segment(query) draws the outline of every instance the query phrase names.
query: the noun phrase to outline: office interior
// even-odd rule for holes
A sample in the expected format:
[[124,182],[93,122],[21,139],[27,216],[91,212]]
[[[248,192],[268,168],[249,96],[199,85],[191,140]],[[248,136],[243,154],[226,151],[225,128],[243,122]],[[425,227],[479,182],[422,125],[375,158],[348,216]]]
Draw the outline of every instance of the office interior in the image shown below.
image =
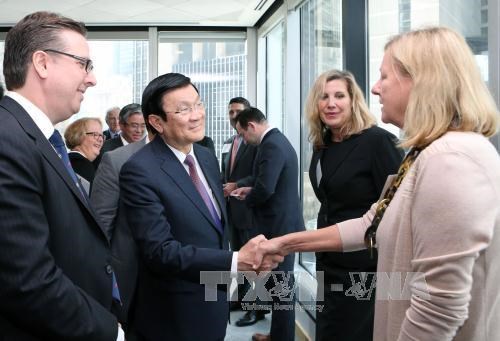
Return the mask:
[[[500,6],[498,0],[226,0],[209,1],[203,0],[180,1],[156,0],[90,1],[80,0],[50,1],[0,0],[0,69],[2,69],[4,42],[8,29],[26,14],[39,10],[54,11],[84,22],[89,30],[88,37],[98,85],[88,90],[79,113],[59,125],[61,130],[76,119],[87,116],[100,117],[103,123],[106,110],[113,106],[122,106],[132,102],[140,103],[142,91],[149,81],[166,72],[180,72],[190,77],[197,86],[206,105],[206,134],[212,138],[219,159],[224,141],[234,133],[227,117],[227,103],[231,97],[243,96],[264,113],[271,125],[280,129],[290,140],[299,158],[300,176],[298,180],[306,229],[314,229],[319,205],[309,183],[308,170],[312,152],[304,110],[307,93],[316,77],[328,69],[346,69],[353,73],[364,92],[371,111],[376,115],[380,126],[398,135],[398,128],[382,123],[378,99],[369,92],[378,77],[384,44],[393,35],[413,29],[433,25],[449,26],[464,35],[475,55],[483,77],[498,105],[500,101]],[[300,274],[298,284],[300,288],[296,312],[296,332],[303,339],[315,339],[315,310],[309,303],[314,299],[316,287],[314,254],[302,253],[296,259],[296,271]],[[500,136],[492,137],[492,142],[500,151]],[[4,85],[3,72],[0,72],[0,82]]]

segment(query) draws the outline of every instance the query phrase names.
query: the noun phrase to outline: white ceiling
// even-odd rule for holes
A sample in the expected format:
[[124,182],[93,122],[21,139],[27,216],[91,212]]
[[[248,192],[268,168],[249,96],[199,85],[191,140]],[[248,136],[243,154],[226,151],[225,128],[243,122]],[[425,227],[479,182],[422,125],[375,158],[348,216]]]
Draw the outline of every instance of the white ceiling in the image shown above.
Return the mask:
[[83,22],[88,26],[102,25],[106,26],[113,25],[120,25],[135,26],[139,25],[178,26],[225,26],[250,27],[254,25],[275,0],[0,0],[0,26],[11,26],[29,13],[42,10],[57,12],[61,14]]

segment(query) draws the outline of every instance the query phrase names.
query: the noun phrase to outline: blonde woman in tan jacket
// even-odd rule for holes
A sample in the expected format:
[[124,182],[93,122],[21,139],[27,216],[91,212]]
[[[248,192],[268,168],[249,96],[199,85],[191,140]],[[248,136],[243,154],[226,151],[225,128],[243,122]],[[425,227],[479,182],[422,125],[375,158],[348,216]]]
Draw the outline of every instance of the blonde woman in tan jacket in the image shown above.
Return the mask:
[[400,127],[406,136],[401,146],[411,148],[399,171],[395,181],[388,181],[384,196],[363,217],[346,221],[320,230],[295,233],[261,243],[262,252],[286,254],[297,251],[351,251],[374,247],[378,248],[378,261],[374,332],[374,340],[500,340],[500,157],[488,138],[498,131],[499,115],[494,102],[481,77],[473,55],[462,36],[447,28],[428,28],[398,35],[387,43],[380,71],[380,78],[371,91],[380,97],[383,121]]

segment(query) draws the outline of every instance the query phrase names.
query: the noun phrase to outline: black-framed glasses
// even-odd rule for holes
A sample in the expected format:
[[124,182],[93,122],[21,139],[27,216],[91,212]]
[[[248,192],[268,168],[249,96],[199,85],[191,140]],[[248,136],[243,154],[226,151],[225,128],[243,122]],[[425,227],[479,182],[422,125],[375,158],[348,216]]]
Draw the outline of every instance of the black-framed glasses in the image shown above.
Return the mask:
[[81,63],[84,67],[86,72],[89,73],[93,70],[93,63],[91,59],[86,58],[79,56],[71,54],[65,52],[52,49],[45,49],[44,52],[50,52],[59,54],[67,56],[72,58],[76,60]]
[[94,132],[87,132],[84,134],[91,136],[92,136],[96,139],[100,139],[98,138],[104,139],[104,135],[102,133]]

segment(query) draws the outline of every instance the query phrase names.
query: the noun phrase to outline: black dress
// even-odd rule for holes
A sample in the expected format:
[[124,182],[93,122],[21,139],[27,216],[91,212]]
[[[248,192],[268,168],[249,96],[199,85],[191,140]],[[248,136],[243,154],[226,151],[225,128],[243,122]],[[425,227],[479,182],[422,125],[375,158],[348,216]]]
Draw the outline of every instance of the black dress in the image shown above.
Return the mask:
[[72,167],[75,172],[76,173],[85,179],[91,184],[94,178],[95,174],[95,168],[93,163],[81,154],[77,152],[70,151],[68,154],[69,159]]
[[[312,186],[321,205],[317,221],[317,228],[326,227],[345,220],[362,216],[379,197],[388,175],[396,173],[404,153],[395,147],[396,137],[383,129],[376,127],[372,127],[341,142],[332,142],[330,131],[324,137],[325,147],[314,152],[311,162],[309,173]],[[316,305],[323,306],[323,312],[316,312],[316,340],[353,340],[357,341],[372,340],[375,291],[371,290],[377,261],[376,256],[372,259],[367,250],[345,253],[335,252],[320,252],[316,254],[316,271],[323,271],[324,283],[318,286],[318,291],[324,288],[324,292],[318,292],[318,298],[324,293],[324,302],[318,301]],[[356,285],[367,290],[363,292],[356,291]],[[362,277],[362,272],[371,272],[367,277]]]

